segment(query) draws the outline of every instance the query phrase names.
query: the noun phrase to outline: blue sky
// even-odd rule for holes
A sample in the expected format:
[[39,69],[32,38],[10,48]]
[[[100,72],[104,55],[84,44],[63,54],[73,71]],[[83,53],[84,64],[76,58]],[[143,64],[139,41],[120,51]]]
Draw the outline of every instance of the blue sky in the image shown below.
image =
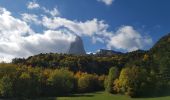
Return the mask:
[[[42,52],[65,52],[71,42],[73,42],[76,35],[81,36],[84,42],[86,52],[94,52],[99,49],[112,49],[118,51],[126,52],[135,50],[140,49],[148,49],[153,46],[156,41],[163,36],[170,32],[170,13],[169,9],[170,1],[168,0],[11,0],[0,0],[0,19],[2,23],[0,24],[0,46],[4,46],[0,48],[0,57],[6,60],[8,60],[14,57],[25,57]],[[4,30],[8,28],[8,31]],[[7,24],[2,24],[3,23],[9,23]]]

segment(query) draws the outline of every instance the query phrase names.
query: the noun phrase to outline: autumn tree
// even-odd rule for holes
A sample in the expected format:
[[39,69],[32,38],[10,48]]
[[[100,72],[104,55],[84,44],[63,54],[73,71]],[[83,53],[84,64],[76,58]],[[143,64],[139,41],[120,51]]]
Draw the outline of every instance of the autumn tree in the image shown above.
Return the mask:
[[120,74],[119,79],[114,82],[115,85],[114,88],[116,90],[118,91],[116,92],[123,93],[132,97],[136,97],[145,96],[150,92],[148,91],[151,87],[150,86],[149,76],[147,71],[146,70],[136,66],[132,66],[134,67],[129,67],[123,68]]
[[113,90],[113,83],[116,78],[118,78],[119,74],[118,68],[117,67],[114,67],[110,68],[108,77],[106,78],[105,83],[105,90],[110,93],[111,93],[115,92]]

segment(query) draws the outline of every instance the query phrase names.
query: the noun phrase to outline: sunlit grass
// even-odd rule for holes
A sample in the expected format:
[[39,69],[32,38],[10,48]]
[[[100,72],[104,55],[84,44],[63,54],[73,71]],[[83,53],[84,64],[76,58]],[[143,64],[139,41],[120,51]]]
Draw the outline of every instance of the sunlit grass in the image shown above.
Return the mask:
[[65,97],[61,97],[49,98],[41,98],[37,100],[170,100],[170,96],[162,97],[147,98],[131,98],[127,96],[123,95],[114,95],[103,92],[96,92],[94,93],[89,93],[81,94],[77,94]]

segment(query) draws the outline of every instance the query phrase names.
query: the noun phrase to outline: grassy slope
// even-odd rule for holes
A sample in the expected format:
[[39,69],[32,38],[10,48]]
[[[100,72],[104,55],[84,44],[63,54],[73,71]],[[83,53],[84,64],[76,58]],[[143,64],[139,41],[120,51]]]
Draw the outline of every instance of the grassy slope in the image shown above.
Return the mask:
[[134,99],[130,98],[126,96],[120,95],[113,95],[103,92],[98,92],[94,93],[80,94],[69,96],[71,97],[62,97],[54,98],[50,98],[46,99],[48,98],[40,99],[41,100],[170,100],[170,96],[164,97],[149,98],[140,98],[136,99],[138,98]]

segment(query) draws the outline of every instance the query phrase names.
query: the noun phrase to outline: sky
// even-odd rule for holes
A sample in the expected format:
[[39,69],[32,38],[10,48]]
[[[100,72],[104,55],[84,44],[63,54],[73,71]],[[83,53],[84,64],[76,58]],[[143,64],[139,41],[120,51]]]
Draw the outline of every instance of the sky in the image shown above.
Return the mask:
[[74,42],[77,35],[81,37],[84,43],[84,46],[87,53],[91,52],[95,52],[100,49],[109,49],[117,51],[125,52],[129,52],[140,49],[147,50],[151,48],[160,38],[170,32],[170,8],[169,10],[170,0],[0,0],[0,61],[5,61],[9,62],[12,59],[16,57],[26,57],[37,54],[42,53],[47,53],[51,52],[58,53],[66,53],[71,43]]

